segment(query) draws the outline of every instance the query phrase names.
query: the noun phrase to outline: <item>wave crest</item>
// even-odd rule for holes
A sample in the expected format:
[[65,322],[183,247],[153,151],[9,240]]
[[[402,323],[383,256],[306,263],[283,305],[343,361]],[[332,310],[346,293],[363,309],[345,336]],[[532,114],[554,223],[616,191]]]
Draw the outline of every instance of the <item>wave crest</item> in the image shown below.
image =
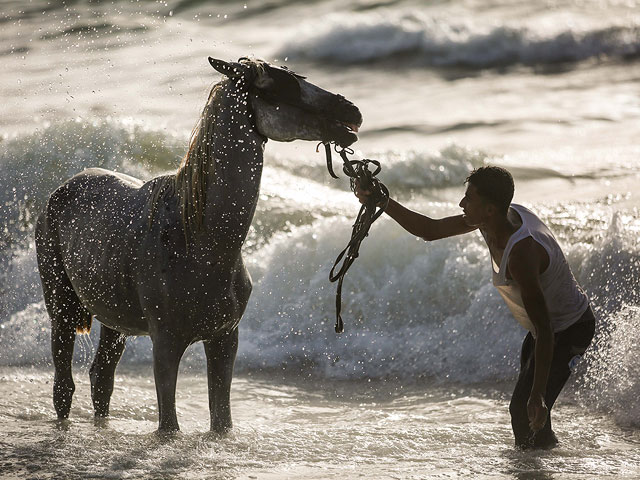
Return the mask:
[[305,25],[288,41],[279,48],[278,56],[342,64],[361,63],[372,63],[385,60],[402,60],[422,65],[447,67],[454,66],[481,68],[519,64],[532,65],[579,61],[591,58],[612,57],[626,59],[640,56],[640,24],[612,25],[594,29],[568,28],[562,31],[548,32],[529,28],[523,25],[489,26],[476,25],[470,21],[451,21],[447,19],[435,18],[419,12],[389,12],[354,14],[347,18],[343,15],[330,15],[321,22],[323,27],[318,28],[318,22],[314,20],[313,27]]

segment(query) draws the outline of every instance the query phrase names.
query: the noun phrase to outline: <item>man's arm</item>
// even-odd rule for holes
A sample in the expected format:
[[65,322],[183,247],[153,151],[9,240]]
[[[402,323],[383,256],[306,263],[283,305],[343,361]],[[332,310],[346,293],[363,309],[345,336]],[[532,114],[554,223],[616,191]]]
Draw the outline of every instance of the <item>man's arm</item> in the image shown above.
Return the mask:
[[533,384],[527,406],[530,426],[534,432],[540,430],[546,422],[548,410],[544,400],[549,373],[553,355],[554,339],[549,316],[539,279],[541,267],[545,262],[541,255],[540,248],[533,238],[529,237],[515,244],[509,257],[508,268],[513,279],[519,285],[524,306],[535,329],[535,367]]
[[425,240],[430,241],[470,232],[478,227],[471,227],[464,222],[462,215],[452,216],[439,219],[433,219],[417,212],[411,210],[405,207],[393,199],[389,199],[389,203],[385,212],[406,230],[410,233]]
[[[391,217],[408,232],[425,240],[430,241],[462,234],[470,232],[478,227],[467,225],[463,219],[463,215],[452,216],[439,219],[433,219],[405,207],[393,199],[389,199],[389,202],[385,212]],[[369,192],[362,190],[356,185],[356,195],[361,203],[365,204],[368,200]]]

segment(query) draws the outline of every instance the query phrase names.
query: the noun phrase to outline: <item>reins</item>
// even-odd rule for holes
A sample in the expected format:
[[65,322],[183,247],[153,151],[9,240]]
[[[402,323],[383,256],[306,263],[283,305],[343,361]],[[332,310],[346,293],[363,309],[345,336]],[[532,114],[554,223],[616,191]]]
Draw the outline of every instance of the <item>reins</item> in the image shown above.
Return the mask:
[[[345,275],[359,254],[360,244],[367,235],[373,222],[379,218],[388,206],[389,198],[389,192],[386,186],[375,177],[382,170],[379,161],[369,159],[355,160],[349,160],[347,154],[354,154],[353,150],[347,147],[339,148],[337,144],[333,144],[335,150],[341,157],[343,161],[343,171],[350,179],[351,190],[355,193],[356,182],[361,189],[370,192],[369,201],[362,205],[353,225],[351,239],[345,248],[338,256],[330,272],[329,277],[330,282],[338,282],[336,297],[336,320],[335,329],[336,333],[342,333],[344,329],[344,323],[341,316],[342,285]],[[322,142],[317,146],[324,144],[328,171],[333,178],[339,178],[334,172],[332,162],[331,143]],[[375,165],[373,172],[368,169],[369,165]]]

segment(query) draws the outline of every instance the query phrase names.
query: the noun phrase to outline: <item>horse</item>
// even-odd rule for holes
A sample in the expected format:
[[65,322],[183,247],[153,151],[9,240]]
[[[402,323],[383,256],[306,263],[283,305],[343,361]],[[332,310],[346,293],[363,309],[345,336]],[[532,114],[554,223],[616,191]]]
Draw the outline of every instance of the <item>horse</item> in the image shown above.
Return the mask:
[[213,88],[190,138],[188,150],[175,174],[160,176],[146,182],[122,173],[93,168],[78,173],[51,193],[35,228],[37,259],[46,307],[51,320],[51,345],[54,368],[53,403],[59,419],[68,419],[75,387],[72,376],[72,359],[76,333],[87,333],[94,318],[101,324],[99,344],[89,372],[95,418],[108,417],[116,367],[124,351],[126,336],[150,335],[152,343],[152,359],[159,414],[158,432],[174,432],[180,430],[174,404],[179,361],[188,346],[202,340],[206,357],[211,432],[226,433],[232,428],[230,389],[238,342],[238,326],[251,293],[252,282],[240,252],[256,209],[263,166],[263,150],[268,139],[287,142],[297,139],[333,142],[345,148],[355,142],[363,118],[358,108],[344,97],[322,89],[287,68],[244,57],[233,63],[209,57],[210,65],[224,77]]

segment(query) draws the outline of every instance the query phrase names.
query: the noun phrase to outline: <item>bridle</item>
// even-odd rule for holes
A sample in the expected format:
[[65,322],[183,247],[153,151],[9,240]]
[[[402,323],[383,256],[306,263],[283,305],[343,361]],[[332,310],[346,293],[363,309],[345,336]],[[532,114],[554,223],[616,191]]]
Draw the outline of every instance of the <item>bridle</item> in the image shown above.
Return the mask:
[[[342,283],[348,270],[359,255],[360,244],[368,234],[370,228],[374,221],[378,219],[388,206],[389,198],[389,192],[386,186],[375,177],[381,170],[380,162],[376,160],[365,159],[359,160],[350,160],[346,155],[355,153],[350,147],[340,147],[332,142],[321,142],[317,146],[324,144],[328,171],[333,178],[339,178],[334,172],[332,162],[331,145],[343,160],[343,171],[350,179],[351,190],[355,192],[357,184],[361,189],[371,192],[368,203],[362,205],[354,223],[350,241],[338,256],[330,272],[329,277],[330,282],[338,282],[336,297],[336,320],[335,329],[336,333],[342,333],[344,329],[344,323],[341,316]],[[368,169],[369,165],[375,165],[373,172]]]

